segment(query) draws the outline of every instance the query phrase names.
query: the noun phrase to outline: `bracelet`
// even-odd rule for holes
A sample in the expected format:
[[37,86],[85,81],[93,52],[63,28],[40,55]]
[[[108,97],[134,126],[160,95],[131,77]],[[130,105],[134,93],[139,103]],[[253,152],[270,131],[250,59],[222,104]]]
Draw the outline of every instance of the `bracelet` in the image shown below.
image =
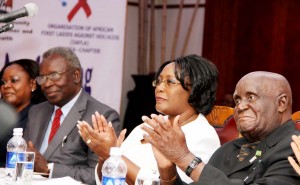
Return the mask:
[[198,164],[202,162],[201,158],[197,157],[195,157],[191,162],[187,168],[186,167],[185,174],[190,177],[191,173],[196,167]]
[[160,178],[161,183],[170,183],[176,180],[177,176],[177,174],[170,180],[164,180]]

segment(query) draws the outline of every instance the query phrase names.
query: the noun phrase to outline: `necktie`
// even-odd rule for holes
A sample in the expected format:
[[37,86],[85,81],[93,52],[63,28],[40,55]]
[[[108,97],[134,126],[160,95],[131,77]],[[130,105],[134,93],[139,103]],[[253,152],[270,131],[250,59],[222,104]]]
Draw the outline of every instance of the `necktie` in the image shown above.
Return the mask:
[[60,126],[60,118],[62,114],[62,113],[61,109],[57,109],[55,113],[54,119],[53,120],[50,134],[49,138],[48,143],[50,143],[55,134],[59,128]]
[[260,141],[257,142],[245,144],[241,146],[240,152],[238,156],[239,161],[243,161],[245,157],[246,158],[249,155],[251,151],[255,149],[256,147],[260,142]]

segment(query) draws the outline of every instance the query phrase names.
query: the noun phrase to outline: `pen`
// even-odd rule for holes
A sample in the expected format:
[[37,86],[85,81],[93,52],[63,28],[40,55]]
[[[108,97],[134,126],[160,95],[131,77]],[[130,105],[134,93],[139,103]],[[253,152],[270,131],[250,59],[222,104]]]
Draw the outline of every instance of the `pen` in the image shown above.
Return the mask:
[[61,146],[63,147],[64,146],[64,142],[65,144],[67,140],[67,136],[64,136]]

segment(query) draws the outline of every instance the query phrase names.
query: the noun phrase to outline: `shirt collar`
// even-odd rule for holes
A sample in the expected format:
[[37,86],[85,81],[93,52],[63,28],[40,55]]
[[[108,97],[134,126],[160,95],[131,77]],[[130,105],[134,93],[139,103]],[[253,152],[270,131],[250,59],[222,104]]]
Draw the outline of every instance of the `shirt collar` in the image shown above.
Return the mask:
[[[284,138],[291,132],[296,130],[294,123],[292,120],[288,120],[288,121],[280,126],[274,130],[262,140],[268,147],[272,147],[273,146]],[[246,138],[242,137],[243,138],[239,138],[233,141],[233,143],[239,147],[240,147],[244,144],[249,143],[249,142]]]
[[[62,107],[61,108],[61,110],[64,116],[66,116],[74,105],[78,99],[80,94],[81,94],[82,90],[82,88],[81,88],[77,95],[70,101]],[[55,105],[54,110],[54,112],[59,108],[61,107],[59,107]]]

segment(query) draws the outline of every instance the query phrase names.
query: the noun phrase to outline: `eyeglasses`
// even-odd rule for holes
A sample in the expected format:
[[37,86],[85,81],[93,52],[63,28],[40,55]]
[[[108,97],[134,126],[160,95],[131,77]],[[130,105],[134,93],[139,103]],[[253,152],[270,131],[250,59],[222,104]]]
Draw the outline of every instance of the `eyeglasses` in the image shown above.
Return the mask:
[[155,80],[152,82],[152,86],[155,87],[159,86],[161,83],[164,83],[165,87],[171,87],[177,84],[181,84],[181,83],[176,81],[173,79],[160,80],[158,79],[159,80]]
[[62,74],[67,72],[70,70],[67,70],[63,72],[54,72],[48,75],[44,75],[36,77],[36,80],[39,85],[42,85],[46,83],[47,79],[47,78],[52,81],[54,82],[59,80],[61,78]]

